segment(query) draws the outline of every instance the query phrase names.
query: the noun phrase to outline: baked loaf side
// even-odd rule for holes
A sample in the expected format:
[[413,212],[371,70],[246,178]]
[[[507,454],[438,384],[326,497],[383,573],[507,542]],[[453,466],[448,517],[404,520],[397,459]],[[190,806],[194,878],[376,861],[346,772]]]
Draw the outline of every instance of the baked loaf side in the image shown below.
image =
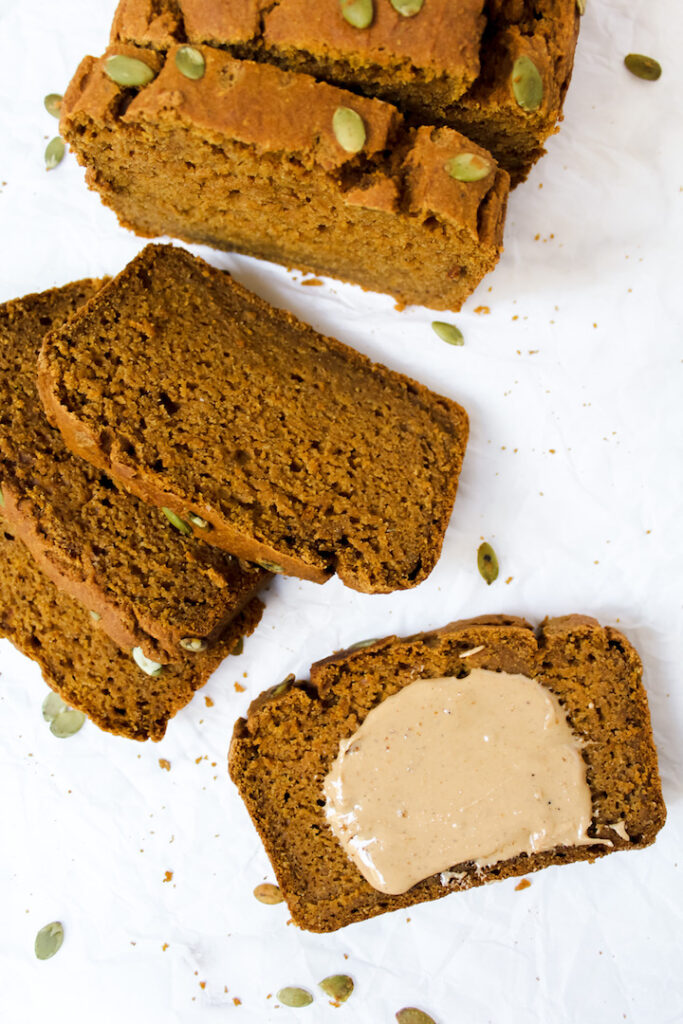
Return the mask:
[[[572,70],[580,19],[576,0],[430,0],[412,17],[401,16],[388,0],[375,0],[372,24],[360,30],[344,19],[338,0],[320,0],[313,6],[305,0],[231,0],[164,2],[145,0],[122,0],[115,17],[110,40],[166,50],[180,43],[220,47],[239,57],[276,64],[393,104],[414,124],[445,124],[466,134],[492,153],[517,184],[543,152],[544,141],[556,130]],[[514,61],[521,56],[532,60],[540,75],[543,91],[542,101],[534,110],[524,109],[515,97],[512,81]]]
[[257,566],[241,566],[236,559],[178,531],[158,508],[150,508],[124,491],[100,471],[72,455],[43,412],[37,389],[37,359],[44,333],[61,325],[96,293],[102,282],[83,281],[0,305],[0,484],[4,502],[3,514],[15,535],[23,540],[44,573],[97,617],[97,626],[128,652],[139,646],[147,657],[161,663],[178,661],[183,639],[212,644],[270,576]]
[[[666,819],[638,653],[620,633],[582,615],[547,620],[536,635],[529,623],[514,617],[490,616],[453,623],[442,629],[404,639],[389,637],[361,650],[342,652],[312,666],[310,682],[299,682],[267,692],[251,705],[247,718],[236,722],[229,758],[229,771],[262,838],[295,923],[311,931],[328,931],[389,911],[550,865],[593,859],[615,850],[638,848],[650,845]],[[593,805],[593,820],[588,834],[596,838],[596,845],[562,847],[543,853],[517,856],[486,868],[464,862],[421,882],[402,895],[389,896],[371,887],[344,853],[326,821],[322,785],[343,740],[353,735],[372,708],[416,679],[462,676],[474,667],[527,675],[555,693],[582,748]]]
[[[177,48],[164,53],[118,44],[99,61],[86,57],[73,79],[62,105],[61,131],[87,170],[87,181],[115,211],[123,225],[150,237],[164,234],[237,251],[351,281],[369,289],[392,294],[400,302],[456,310],[499,259],[509,179],[485,150],[448,128],[407,130],[395,107],[318,82],[308,76],[234,58],[218,48],[201,47],[207,67],[201,80],[189,80],[176,67]],[[141,90],[119,87],[105,74],[106,58],[119,53],[145,62],[157,76]],[[359,117],[363,141],[344,143],[358,151],[341,148],[332,123],[340,107]],[[486,173],[477,181],[455,180],[446,169],[450,160],[464,156],[477,160]]]
[[126,653],[97,628],[85,608],[51,583],[40,571],[23,544],[13,536],[10,525],[0,521],[0,556],[4,570],[0,575],[0,634],[8,639],[25,655],[38,663],[46,682],[71,706],[82,711],[102,730],[137,740],[161,740],[170,718],[190,701],[195,691],[204,684],[223,658],[234,650],[240,638],[251,635],[261,616],[263,607],[257,597],[229,624],[222,639],[204,653],[185,654],[155,677],[145,674]]
[[459,405],[380,365],[262,301],[223,273],[173,246],[149,246],[61,330],[48,334],[38,363],[41,399],[72,451],[108,472],[144,500],[173,509],[189,523],[194,515],[208,522],[201,538],[242,557],[286,573],[323,583],[334,570],[347,585],[364,592],[385,592],[413,586],[426,577],[437,561],[454,502],[467,436],[467,415]]

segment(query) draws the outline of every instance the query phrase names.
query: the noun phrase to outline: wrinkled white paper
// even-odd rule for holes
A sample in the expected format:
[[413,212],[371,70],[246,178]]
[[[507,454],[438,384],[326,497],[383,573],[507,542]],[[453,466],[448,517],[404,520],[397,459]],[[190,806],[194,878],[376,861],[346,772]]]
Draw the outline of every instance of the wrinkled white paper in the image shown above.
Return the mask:
[[[441,561],[429,580],[411,593],[376,597],[357,595],[333,581],[322,587],[282,578],[271,586],[264,621],[239,658],[230,658],[171,724],[163,743],[142,745],[103,734],[90,723],[68,741],[53,738],[39,711],[47,690],[36,667],[1,641],[0,1020],[20,1024],[46,1020],[76,1024],[178,1024],[229,1020],[249,1024],[290,1020],[389,1023],[402,1005],[422,1006],[440,1024],[615,1024],[683,1021],[680,951],[682,930],[681,643],[683,368],[680,238],[683,191],[681,12],[678,0],[589,0],[561,134],[550,141],[547,156],[511,198],[503,259],[458,316],[438,315],[461,326],[465,347],[447,347],[429,328],[435,314],[415,307],[398,314],[390,299],[333,282],[302,288],[300,275],[245,258],[195,249],[271,301],[294,311],[313,325],[461,402],[471,415],[472,437]],[[531,875],[532,887],[518,892],[511,880],[320,937],[289,926],[287,908],[260,905],[251,895],[255,885],[274,876],[225,768],[232,725],[257,693],[292,672],[305,677],[312,661],[364,637],[409,633],[491,610],[522,614],[536,622],[548,614],[582,611],[623,629],[642,654],[670,819],[654,848]],[[85,276],[117,272],[142,246],[87,189],[73,155],[46,174],[42,151],[58,126],[41,106],[44,94],[63,90],[82,55],[103,51],[115,4],[78,1],[0,0],[0,301]],[[65,944],[52,961],[38,962],[32,953],[36,930],[54,918],[64,922]],[[642,82],[627,74],[621,60],[630,50],[654,55],[665,68],[659,83]],[[353,975],[356,991],[342,1009],[331,1007],[316,982],[335,972]],[[475,554],[482,537],[492,542],[500,559],[501,578],[488,588],[477,572]],[[314,1005],[297,1011],[278,1007],[275,992],[284,985],[302,985],[316,994]]]

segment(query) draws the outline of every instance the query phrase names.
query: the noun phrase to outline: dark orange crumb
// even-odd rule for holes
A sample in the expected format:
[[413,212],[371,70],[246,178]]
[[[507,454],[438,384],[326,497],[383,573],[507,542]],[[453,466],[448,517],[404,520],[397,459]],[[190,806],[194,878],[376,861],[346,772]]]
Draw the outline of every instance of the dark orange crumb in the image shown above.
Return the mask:
[[515,891],[521,891],[531,887],[531,883],[528,879],[524,878],[515,886]]
[[205,703],[206,707],[212,707],[214,706],[214,702],[212,698],[208,696],[205,696]]
[[490,314],[490,307],[483,305],[475,307],[474,312],[476,314],[485,315]]
[[172,881],[173,877],[173,871],[168,871],[168,869],[165,873],[165,878],[164,876],[163,882],[168,882]]
[[164,758],[160,758],[158,762],[160,767],[164,770],[170,771],[171,765],[170,761]]
[[247,688],[238,682],[234,682],[234,687],[235,691],[241,693],[241,692],[245,692],[246,689]]

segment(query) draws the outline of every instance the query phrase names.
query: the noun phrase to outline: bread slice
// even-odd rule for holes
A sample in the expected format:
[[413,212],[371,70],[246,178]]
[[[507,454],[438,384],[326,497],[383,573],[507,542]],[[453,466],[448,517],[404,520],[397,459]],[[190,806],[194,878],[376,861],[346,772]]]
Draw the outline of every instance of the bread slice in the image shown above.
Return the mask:
[[[201,47],[206,72],[198,79],[190,79],[177,68],[178,47],[166,52],[116,45],[100,59],[84,58],[65,95],[59,129],[87,170],[86,181],[116,213],[122,224],[147,237],[169,235],[326,274],[392,295],[400,302],[457,310],[500,256],[509,182],[508,175],[485,150],[450,128],[407,129],[394,106],[316,81],[309,76],[235,58],[215,47]],[[117,85],[107,74],[108,61],[118,55],[146,64],[154,80],[138,90]],[[480,176],[457,181],[447,170],[454,157],[473,161]],[[339,110],[359,136],[338,139],[334,129]]]
[[37,358],[45,331],[59,326],[97,292],[103,282],[83,281],[0,305],[0,484],[4,501],[4,517],[31,552],[45,574],[98,617],[98,626],[128,652],[139,646],[147,657],[161,663],[177,661],[182,652],[181,641],[190,639],[212,644],[270,576],[257,566],[241,566],[236,559],[178,531],[162,512],[129,495],[102,473],[70,453],[58,432],[48,424],[37,393]]
[[23,544],[15,537],[9,524],[0,519],[0,558],[3,568],[0,578],[0,635],[9,639],[18,650],[39,664],[46,682],[71,706],[82,711],[102,730],[136,740],[161,740],[169,719],[187,704],[224,658],[234,651],[240,639],[253,633],[264,607],[256,597],[227,626],[221,639],[203,653],[183,653],[173,665],[166,665],[156,677],[144,673],[133,659],[96,626],[87,610],[78,602],[59,589],[43,575]]
[[[666,818],[639,657],[623,635],[580,614],[546,620],[536,633],[524,619],[499,615],[459,621],[438,630],[406,638],[387,637],[359,650],[345,650],[312,666],[310,681],[280,685],[260,696],[235,726],[229,757],[229,770],[263,841],[295,923],[311,931],[325,932],[389,911],[551,865],[593,859],[615,850],[640,848],[651,844]],[[478,870],[472,862],[452,865],[449,871],[424,880],[402,895],[388,896],[372,888],[341,848],[326,822],[322,785],[344,739],[352,736],[372,708],[416,679],[466,675],[474,667],[520,674],[535,678],[557,696],[582,747],[593,804],[593,821],[588,834],[596,837],[596,845],[557,848],[548,852],[521,855]]]
[[364,592],[387,592],[416,585],[428,575],[438,558],[455,497],[468,431],[467,413],[457,404],[378,364],[269,305],[206,263],[172,246],[149,246],[62,329],[47,335],[39,361],[39,389],[45,408],[72,451],[104,470],[146,501],[171,508],[188,523],[196,515],[209,524],[201,539],[272,569],[323,583],[334,570],[347,585]]

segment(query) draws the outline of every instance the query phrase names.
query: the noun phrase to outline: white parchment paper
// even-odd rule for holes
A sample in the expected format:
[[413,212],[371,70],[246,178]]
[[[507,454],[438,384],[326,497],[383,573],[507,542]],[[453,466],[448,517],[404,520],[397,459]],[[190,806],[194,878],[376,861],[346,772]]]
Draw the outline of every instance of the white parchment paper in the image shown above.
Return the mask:
[[[320,329],[461,402],[471,414],[472,434],[457,502],[440,563],[427,582],[412,592],[385,597],[359,596],[333,581],[322,587],[281,578],[271,586],[263,623],[240,658],[230,658],[170,726],[163,743],[142,745],[104,735],[89,723],[68,741],[52,737],[39,711],[47,690],[36,667],[0,641],[0,1021],[17,1024],[45,1021],[108,1024],[304,1021],[391,1022],[400,1006],[420,1006],[440,1024],[634,1024],[683,1021],[681,868],[683,697],[681,496],[683,492],[683,322],[681,241],[683,190],[681,7],[679,0],[589,0],[562,130],[526,184],[512,194],[502,262],[456,317],[466,346],[449,348],[429,329],[434,313],[416,307],[397,314],[390,299],[330,281],[322,287],[302,287],[300,275],[244,257],[194,250],[276,304],[289,308]],[[522,614],[536,622],[548,614],[584,612],[621,627],[641,652],[670,817],[651,849],[535,874],[524,892],[508,881],[319,937],[296,931],[284,907],[256,903],[251,890],[273,874],[225,768],[233,722],[258,692],[292,672],[305,677],[312,661],[361,638],[413,632],[488,611]],[[85,276],[116,273],[145,243],[122,229],[86,185],[72,155],[50,174],[43,170],[43,151],[57,124],[42,108],[44,94],[63,90],[82,55],[103,51],[114,7],[114,0],[0,0],[0,301]],[[66,942],[52,961],[38,962],[32,953],[35,931],[54,918],[64,922]],[[659,83],[641,82],[625,72],[622,59],[631,50],[656,56],[665,70]],[[357,989],[343,1008],[331,1007],[316,985],[324,976],[351,973]],[[475,552],[483,537],[498,550],[502,575],[488,588],[477,573]],[[282,985],[304,985],[316,994],[314,1005],[298,1011],[278,1006],[275,994]]]

